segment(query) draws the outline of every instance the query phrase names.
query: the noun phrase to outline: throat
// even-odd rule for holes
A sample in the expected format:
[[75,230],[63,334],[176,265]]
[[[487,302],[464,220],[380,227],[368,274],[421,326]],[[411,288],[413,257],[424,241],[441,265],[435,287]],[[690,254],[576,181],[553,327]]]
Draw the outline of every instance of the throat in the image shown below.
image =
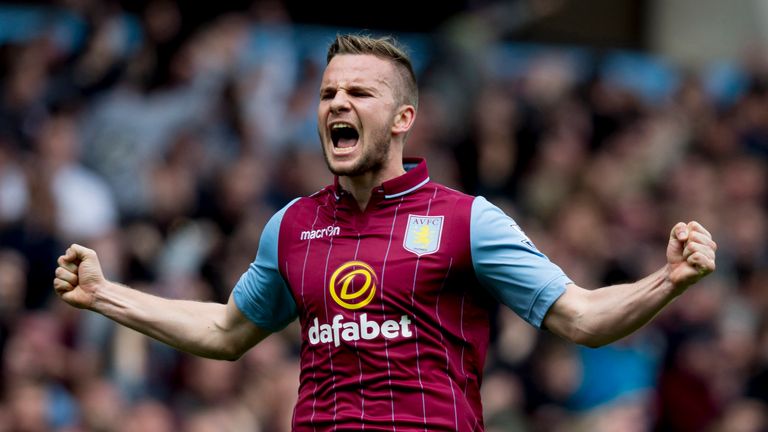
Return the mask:
[[381,182],[373,176],[367,175],[352,177],[343,176],[339,177],[339,182],[343,189],[349,192],[350,198],[356,202],[359,211],[364,212],[371,200],[374,188],[377,188],[381,186]]
[[354,197],[356,202],[357,202],[358,208],[360,212],[365,212],[369,203],[370,203],[371,199],[371,196],[372,195],[368,194],[360,197]]

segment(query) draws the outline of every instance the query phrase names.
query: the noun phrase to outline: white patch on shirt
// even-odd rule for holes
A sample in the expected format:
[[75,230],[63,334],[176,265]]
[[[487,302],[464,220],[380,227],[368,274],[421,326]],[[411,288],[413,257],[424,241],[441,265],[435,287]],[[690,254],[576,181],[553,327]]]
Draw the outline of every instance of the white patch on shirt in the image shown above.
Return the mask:
[[537,250],[537,249],[533,243],[521,228],[520,226],[513,222],[510,226],[514,229],[519,232],[519,234],[523,237],[521,241],[523,243],[535,250]]
[[444,216],[423,216],[410,214],[403,243],[403,247],[407,250],[419,256],[434,253],[439,249],[440,245]]

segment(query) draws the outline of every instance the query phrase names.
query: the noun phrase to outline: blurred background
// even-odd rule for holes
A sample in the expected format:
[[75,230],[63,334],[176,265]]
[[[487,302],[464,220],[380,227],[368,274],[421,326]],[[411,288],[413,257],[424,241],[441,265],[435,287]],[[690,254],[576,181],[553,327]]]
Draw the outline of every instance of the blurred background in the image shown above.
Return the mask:
[[296,196],[310,194],[330,182],[316,136],[316,106],[326,47],[337,32],[393,33],[410,47],[421,86],[420,114],[405,153],[427,158],[433,179],[472,194],[482,194],[514,216],[536,244],[580,286],[594,287],[634,280],[661,266],[669,230],[676,221],[696,219],[707,225],[719,244],[717,272],[697,285],[634,336],[600,349],[579,348],[531,327],[505,308],[492,312],[495,325],[483,390],[488,431],[679,431],[758,432],[768,430],[768,12],[768,0],[667,0],[446,0],[425,11],[401,3],[356,1],[306,2],[294,0],[187,2],[171,0],[65,0],[0,4],[0,432],[288,431],[298,384],[298,330],[295,325],[269,338],[237,362],[209,361],[182,354],[93,314],[71,309],[51,295],[55,260],[72,241],[97,249],[108,278],[168,297],[223,301],[255,255],[262,227],[272,213]]

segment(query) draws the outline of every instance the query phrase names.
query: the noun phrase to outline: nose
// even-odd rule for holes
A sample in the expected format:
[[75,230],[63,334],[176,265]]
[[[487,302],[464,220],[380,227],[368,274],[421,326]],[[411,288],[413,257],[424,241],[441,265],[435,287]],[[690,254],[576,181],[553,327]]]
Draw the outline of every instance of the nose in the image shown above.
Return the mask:
[[333,113],[337,113],[345,111],[350,109],[349,100],[347,94],[343,91],[337,91],[331,101],[330,108]]

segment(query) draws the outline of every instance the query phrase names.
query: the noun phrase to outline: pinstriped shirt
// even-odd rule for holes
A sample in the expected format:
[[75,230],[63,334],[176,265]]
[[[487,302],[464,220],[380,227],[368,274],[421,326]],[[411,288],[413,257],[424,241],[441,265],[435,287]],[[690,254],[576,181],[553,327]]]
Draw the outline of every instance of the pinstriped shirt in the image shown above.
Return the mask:
[[563,272],[540,253],[510,217],[481,197],[467,195],[430,181],[425,161],[405,159],[406,173],[375,188],[367,208],[361,212],[352,196],[338,185],[338,181],[310,197],[296,199],[275,215],[265,227],[256,259],[234,288],[235,301],[240,310],[259,327],[276,332],[298,317],[302,333],[300,389],[293,420],[294,431],[358,431],[362,430],[411,431],[482,431],[483,427],[480,387],[489,336],[489,309],[499,300],[538,328],[548,310],[570,282]]

